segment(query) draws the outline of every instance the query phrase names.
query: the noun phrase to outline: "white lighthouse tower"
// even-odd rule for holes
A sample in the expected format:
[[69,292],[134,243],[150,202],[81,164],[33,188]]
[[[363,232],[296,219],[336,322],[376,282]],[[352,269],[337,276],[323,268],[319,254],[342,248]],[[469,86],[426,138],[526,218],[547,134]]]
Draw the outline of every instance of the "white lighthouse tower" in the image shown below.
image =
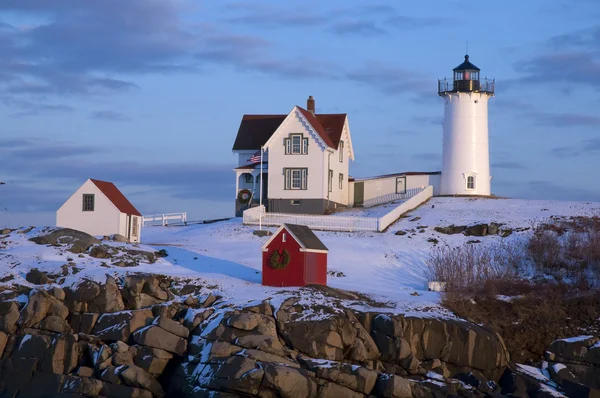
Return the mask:
[[444,98],[445,105],[443,127],[443,159],[440,191],[440,195],[490,195],[491,178],[490,173],[488,133],[488,99],[494,95],[494,80],[480,80],[480,69],[471,63],[467,54],[462,64],[453,69],[454,74],[452,82],[445,79],[438,81],[438,95]]

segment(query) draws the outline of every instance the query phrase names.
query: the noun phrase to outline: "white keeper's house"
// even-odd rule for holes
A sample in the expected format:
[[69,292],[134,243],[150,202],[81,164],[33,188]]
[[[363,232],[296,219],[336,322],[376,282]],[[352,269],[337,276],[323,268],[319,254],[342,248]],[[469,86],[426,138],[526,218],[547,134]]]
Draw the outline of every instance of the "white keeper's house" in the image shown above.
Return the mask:
[[287,115],[243,115],[233,147],[233,153],[238,156],[238,165],[234,170],[236,174],[236,216],[241,216],[244,210],[257,205],[260,201],[262,172],[262,201],[268,212],[282,213],[323,214],[345,207],[362,206],[366,207],[399,199],[408,198],[428,186],[432,187],[433,195],[464,196],[487,196],[491,194],[488,134],[488,101],[494,94],[495,80],[480,79],[480,69],[471,63],[467,54],[463,63],[453,69],[453,79],[438,80],[438,95],[444,99],[443,148],[441,171],[425,172],[404,172],[366,178],[352,178],[349,174],[349,164],[355,157],[347,114],[320,114],[316,112],[314,97],[308,97],[306,109],[295,105]]
[[58,210],[56,214],[56,223],[57,227],[69,228],[85,232],[94,236],[101,236],[119,234],[125,237],[131,242],[140,242],[141,237],[142,215],[121,192],[113,183],[89,178]]

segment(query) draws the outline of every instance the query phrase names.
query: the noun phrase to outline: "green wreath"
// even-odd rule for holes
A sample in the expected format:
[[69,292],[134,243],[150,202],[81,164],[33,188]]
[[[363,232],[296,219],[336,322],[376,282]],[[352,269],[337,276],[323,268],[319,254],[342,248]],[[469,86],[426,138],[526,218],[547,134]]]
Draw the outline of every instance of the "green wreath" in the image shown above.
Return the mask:
[[285,249],[279,249],[274,251],[270,258],[270,266],[275,269],[281,269],[286,268],[289,264],[291,260],[290,253]]
[[249,202],[252,195],[251,191],[247,189],[243,189],[239,191],[238,194],[237,198],[240,203],[247,203]]

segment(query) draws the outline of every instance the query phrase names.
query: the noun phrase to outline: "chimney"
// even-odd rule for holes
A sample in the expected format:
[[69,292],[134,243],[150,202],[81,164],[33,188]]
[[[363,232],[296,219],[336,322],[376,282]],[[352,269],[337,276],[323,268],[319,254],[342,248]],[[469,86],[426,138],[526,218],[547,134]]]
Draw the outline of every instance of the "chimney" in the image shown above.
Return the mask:
[[314,116],[315,112],[315,101],[312,95],[309,97],[307,101],[307,110],[311,112]]

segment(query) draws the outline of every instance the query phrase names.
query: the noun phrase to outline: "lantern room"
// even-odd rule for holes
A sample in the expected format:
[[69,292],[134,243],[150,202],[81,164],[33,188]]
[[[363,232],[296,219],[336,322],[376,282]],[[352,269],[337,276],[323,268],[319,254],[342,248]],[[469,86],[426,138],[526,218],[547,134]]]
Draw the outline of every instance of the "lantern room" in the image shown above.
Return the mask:
[[443,79],[438,81],[438,94],[443,95],[449,92],[485,92],[493,95],[494,91],[494,80],[483,79],[483,82],[480,78],[480,69],[469,61],[469,55],[465,55],[464,62],[453,69],[453,79],[451,83],[448,79]]

